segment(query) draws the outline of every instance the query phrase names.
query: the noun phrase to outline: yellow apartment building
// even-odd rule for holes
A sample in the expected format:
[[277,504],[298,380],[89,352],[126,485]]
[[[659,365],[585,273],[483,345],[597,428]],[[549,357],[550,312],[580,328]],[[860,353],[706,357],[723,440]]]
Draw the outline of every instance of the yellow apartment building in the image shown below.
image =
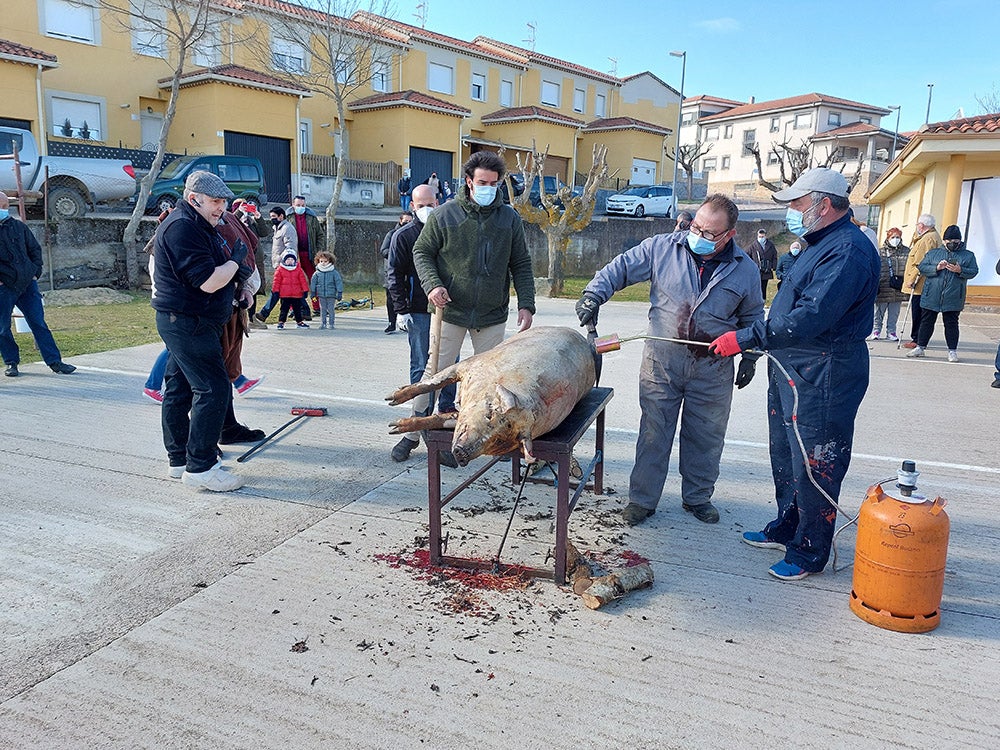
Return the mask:
[[[346,20],[278,0],[211,0],[207,32],[189,48],[167,148],[170,153],[242,154],[262,158],[272,200],[283,200],[298,191],[303,154],[336,154],[340,122],[337,106],[320,84],[324,70],[333,71],[344,97],[343,146],[347,159],[396,164],[420,183],[434,170],[445,179],[457,177],[462,162],[477,149],[503,149],[510,166],[533,145],[550,149],[546,171],[571,184],[577,172],[587,172],[594,143],[608,144],[611,170],[641,185],[667,181],[673,167],[664,154],[680,102],[678,92],[648,71],[624,79],[481,35],[470,42],[361,11]],[[110,149],[153,150],[159,138],[177,59],[176,26],[166,20],[172,0],[132,0],[133,14],[124,0],[7,0],[0,37],[0,122],[30,129],[46,148],[75,148],[81,154],[112,155]],[[347,59],[351,46],[365,51]],[[332,50],[331,34],[344,42]]]

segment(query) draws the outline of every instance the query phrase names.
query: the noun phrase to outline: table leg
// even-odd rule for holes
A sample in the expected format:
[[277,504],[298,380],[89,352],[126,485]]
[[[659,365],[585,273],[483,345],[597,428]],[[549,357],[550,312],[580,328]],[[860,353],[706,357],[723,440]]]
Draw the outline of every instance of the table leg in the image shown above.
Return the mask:
[[554,579],[557,584],[564,584],[566,580],[566,554],[568,537],[569,501],[569,471],[571,454],[561,454],[557,460],[557,483],[555,559],[554,568]]
[[441,478],[439,454],[436,444],[427,440],[428,458],[428,497],[429,519],[429,554],[431,564],[441,565],[443,555],[441,531],[442,531]]

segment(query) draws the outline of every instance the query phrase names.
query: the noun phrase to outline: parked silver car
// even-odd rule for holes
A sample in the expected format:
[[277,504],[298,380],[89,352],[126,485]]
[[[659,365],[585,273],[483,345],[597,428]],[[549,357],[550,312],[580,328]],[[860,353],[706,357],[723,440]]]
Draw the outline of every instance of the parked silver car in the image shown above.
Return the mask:
[[630,215],[636,217],[642,217],[646,215],[661,215],[670,218],[672,201],[672,187],[668,185],[647,186],[633,187],[621,193],[608,197],[606,204],[606,213],[611,214]]

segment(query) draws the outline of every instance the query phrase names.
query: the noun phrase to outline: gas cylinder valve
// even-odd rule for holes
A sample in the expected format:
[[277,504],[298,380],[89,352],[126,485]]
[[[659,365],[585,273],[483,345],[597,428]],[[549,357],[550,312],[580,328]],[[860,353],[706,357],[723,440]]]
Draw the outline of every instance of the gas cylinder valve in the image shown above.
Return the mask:
[[910,497],[917,488],[916,483],[919,473],[916,469],[915,462],[911,460],[904,460],[900,468],[897,473],[897,486],[905,497]]

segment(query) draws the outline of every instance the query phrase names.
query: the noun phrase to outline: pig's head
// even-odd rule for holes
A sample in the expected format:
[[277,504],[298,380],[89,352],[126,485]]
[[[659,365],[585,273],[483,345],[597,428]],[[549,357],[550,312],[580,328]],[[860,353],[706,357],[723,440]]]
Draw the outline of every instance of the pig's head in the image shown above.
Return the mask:
[[486,390],[481,396],[469,399],[463,398],[453,437],[452,452],[459,464],[464,466],[479,455],[503,455],[517,449],[523,440],[530,439],[534,418],[532,411],[522,404],[522,399],[499,383],[494,389]]

